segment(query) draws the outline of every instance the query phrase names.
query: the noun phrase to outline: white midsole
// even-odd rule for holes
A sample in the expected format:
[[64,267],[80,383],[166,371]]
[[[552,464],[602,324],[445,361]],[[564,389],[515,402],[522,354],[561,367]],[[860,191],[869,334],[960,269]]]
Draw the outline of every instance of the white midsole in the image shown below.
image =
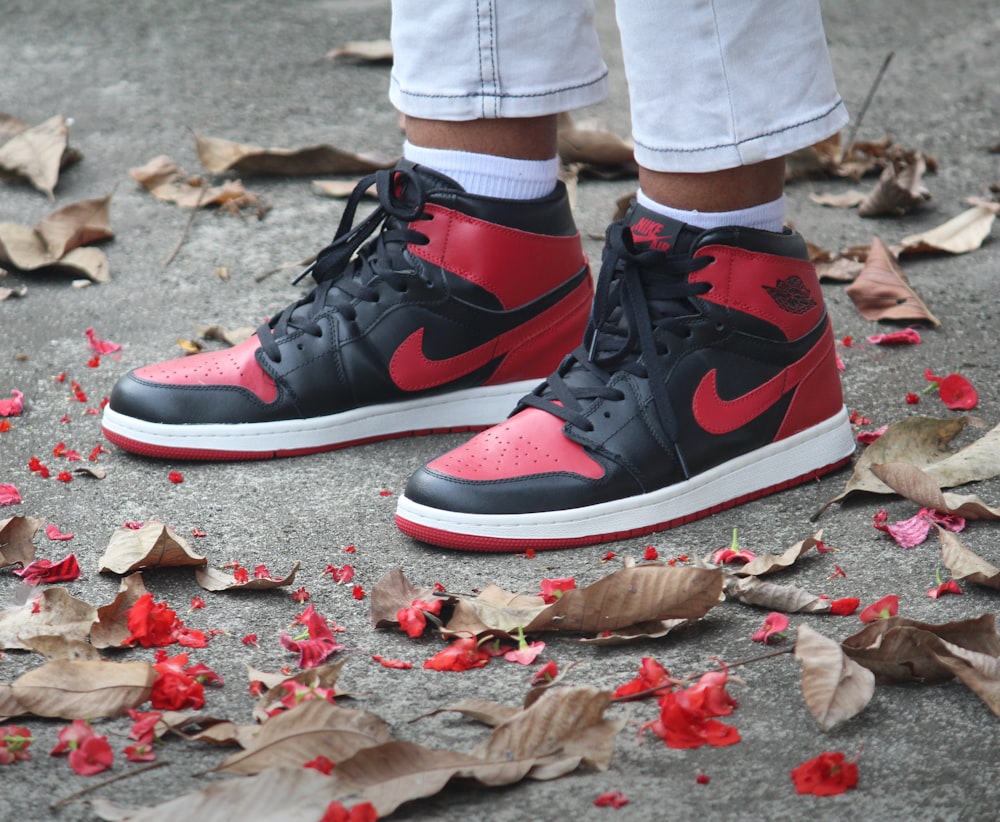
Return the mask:
[[519,400],[538,385],[537,379],[491,386],[478,387],[410,400],[374,405],[326,416],[300,420],[230,424],[167,424],[150,422],[116,413],[110,406],[104,409],[103,427],[111,433],[150,445],[168,448],[242,452],[262,452],[315,448],[402,433],[425,430],[488,426],[504,420]]
[[679,519],[806,475],[815,470],[841,461],[854,453],[855,444],[846,408],[832,418],[799,433],[733,459],[687,480],[658,490],[620,500],[577,508],[533,513],[486,515],[447,511],[419,504],[402,495],[397,501],[397,516],[410,523],[432,529],[465,535],[506,540],[558,540],[626,532]]

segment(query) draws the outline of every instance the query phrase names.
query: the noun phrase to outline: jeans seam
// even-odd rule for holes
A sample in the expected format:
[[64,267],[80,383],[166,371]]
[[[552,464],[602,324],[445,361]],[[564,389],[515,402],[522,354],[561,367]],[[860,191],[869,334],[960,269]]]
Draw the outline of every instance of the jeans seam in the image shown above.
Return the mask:
[[798,121],[778,129],[767,131],[742,140],[724,143],[720,143],[710,146],[695,148],[685,148],[655,147],[645,143],[633,137],[633,141],[636,146],[653,152],[688,153],[695,153],[716,150],[722,148],[737,148],[748,143],[777,134],[780,134],[823,119],[843,105],[843,100],[838,97],[837,101],[822,113],[814,117]]
[[391,78],[401,95],[412,97],[434,99],[467,99],[481,97],[490,97],[502,99],[525,99],[549,96],[567,91],[571,91],[595,85],[606,79],[609,71],[605,70],[602,74],[592,80],[573,85],[560,86],[559,88],[533,93],[489,93],[484,90],[473,92],[457,94],[428,93],[405,90],[396,78]]

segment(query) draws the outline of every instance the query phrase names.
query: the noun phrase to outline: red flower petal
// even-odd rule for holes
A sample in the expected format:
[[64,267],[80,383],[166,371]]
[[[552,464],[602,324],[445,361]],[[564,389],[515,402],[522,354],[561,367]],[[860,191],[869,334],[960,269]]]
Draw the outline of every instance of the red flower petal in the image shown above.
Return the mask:
[[978,394],[969,381],[964,377],[958,374],[950,374],[939,383],[939,395],[942,401],[950,410],[972,410],[978,403]]
[[81,571],[75,554],[72,553],[57,563],[44,559],[34,561],[22,569],[12,572],[22,579],[26,584],[35,585],[42,583],[48,583],[72,581],[80,577]]
[[831,602],[830,613],[834,615],[848,616],[853,614],[860,605],[860,599],[853,597],[847,597],[834,600]]
[[824,796],[840,794],[851,788],[856,787],[858,779],[858,769],[855,763],[845,759],[844,753],[839,752],[823,752],[818,756],[803,763],[790,772],[797,793]]
[[184,481],[183,475],[179,472],[173,471],[168,474],[168,478],[171,483],[178,484]]
[[384,667],[392,669],[412,669],[414,664],[401,660],[385,658],[379,655],[373,655],[372,659],[380,664]]
[[917,330],[912,328],[908,328],[889,333],[871,335],[867,338],[870,343],[881,345],[920,344],[921,338]]
[[598,807],[607,807],[620,808],[628,803],[629,799],[619,790],[604,792],[596,797],[593,804]]
[[859,617],[862,622],[873,622],[876,620],[890,617],[896,615],[898,611],[899,600],[897,595],[888,595],[863,609]]
[[489,654],[478,648],[474,637],[465,637],[457,640],[423,663],[423,668],[442,671],[463,671],[483,666],[487,664],[490,658]]

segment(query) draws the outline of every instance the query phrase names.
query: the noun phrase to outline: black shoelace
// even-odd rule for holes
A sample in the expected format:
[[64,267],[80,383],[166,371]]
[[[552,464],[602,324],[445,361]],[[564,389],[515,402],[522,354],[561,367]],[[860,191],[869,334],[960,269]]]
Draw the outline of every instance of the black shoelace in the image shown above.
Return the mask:
[[[427,194],[424,181],[417,175],[399,169],[379,170],[361,179],[350,195],[333,241],[317,254],[316,260],[295,279],[296,283],[310,273],[318,285],[307,295],[258,327],[257,334],[265,355],[274,362],[280,362],[281,354],[277,340],[299,330],[317,337],[323,334],[316,318],[322,312],[331,306],[350,321],[356,317],[354,306],[358,300],[373,302],[379,300],[379,287],[383,284],[399,292],[407,290],[407,276],[413,273],[402,254],[407,244],[423,245],[429,241],[425,235],[407,227],[410,221],[431,218],[424,211]],[[374,182],[379,203],[374,212],[353,227],[356,210],[363,196]],[[369,239],[381,227],[378,235]]]
[[[688,274],[707,266],[712,258],[636,248],[629,229],[624,223],[615,223],[609,229],[584,346],[575,349],[545,383],[521,400],[520,407],[538,407],[589,433],[595,428],[584,412],[592,400],[603,399],[620,402],[625,394],[608,384],[614,374],[622,370],[649,380],[655,412],[663,431],[676,448],[678,437],[677,421],[667,394],[665,363],[671,344],[689,335],[689,318],[702,312],[691,299],[710,290],[708,283],[689,283]],[[687,476],[682,455],[678,450],[678,457]]]

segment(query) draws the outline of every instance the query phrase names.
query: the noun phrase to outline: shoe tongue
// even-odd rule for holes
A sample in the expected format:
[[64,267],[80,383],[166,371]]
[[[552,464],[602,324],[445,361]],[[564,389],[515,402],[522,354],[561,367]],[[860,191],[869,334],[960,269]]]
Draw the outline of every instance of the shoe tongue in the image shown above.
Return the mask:
[[400,159],[395,168],[408,173],[420,177],[428,193],[444,190],[464,193],[464,188],[455,180],[427,166],[417,164],[405,159]]
[[633,242],[639,250],[651,249],[673,254],[687,254],[703,230],[655,212],[635,202],[624,219],[631,232]]

